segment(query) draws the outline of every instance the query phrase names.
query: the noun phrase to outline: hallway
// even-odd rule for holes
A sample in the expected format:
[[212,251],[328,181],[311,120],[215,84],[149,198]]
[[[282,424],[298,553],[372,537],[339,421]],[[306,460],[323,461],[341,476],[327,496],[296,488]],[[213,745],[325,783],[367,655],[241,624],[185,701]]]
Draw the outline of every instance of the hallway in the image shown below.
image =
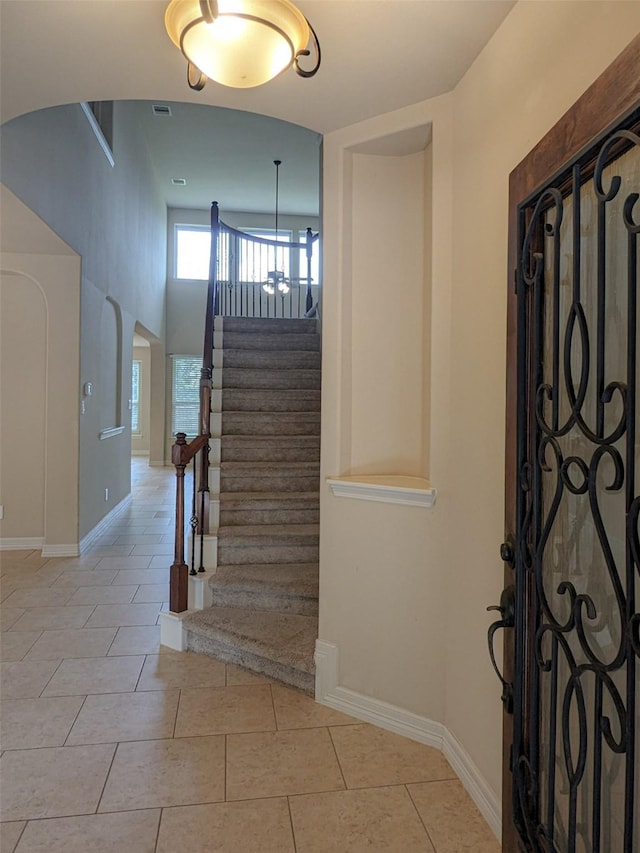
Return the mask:
[[2,638],[0,780],[1,853],[86,853],[213,851],[220,853],[322,853],[372,851],[395,853],[496,853],[500,847],[440,752],[321,706],[303,694],[202,655],[174,653],[159,646],[158,615],[167,606],[169,565],[172,561],[173,475],[171,468],[149,468],[144,458],[132,462],[132,502],[81,558],[42,558],[36,551],[0,552]]

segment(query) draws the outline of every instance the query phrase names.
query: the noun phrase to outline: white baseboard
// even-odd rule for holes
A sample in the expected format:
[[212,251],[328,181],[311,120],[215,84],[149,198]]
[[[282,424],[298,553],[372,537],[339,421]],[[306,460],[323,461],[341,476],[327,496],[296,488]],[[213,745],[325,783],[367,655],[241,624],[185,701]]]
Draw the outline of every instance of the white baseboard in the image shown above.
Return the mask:
[[64,544],[50,545],[44,544],[42,548],[42,557],[77,557],[80,553],[80,549],[78,543],[71,543],[69,544]]
[[132,500],[131,492],[124,498],[105,516],[101,520],[79,543],[79,552],[82,553],[88,549],[96,539],[98,539],[106,529],[115,519],[119,515],[129,506]]
[[315,652],[316,674],[316,701],[357,718],[424,744],[441,750],[497,838],[501,839],[501,805],[498,797],[488,784],[464,748],[453,734],[442,724],[380,700],[366,696],[350,689],[339,686],[338,647],[334,644],[317,639]]
[[5,537],[0,539],[0,551],[9,550],[33,550],[42,548],[44,541],[44,537]]
[[149,464],[149,467],[169,467],[168,463],[167,463],[163,460],[150,460],[148,464]]

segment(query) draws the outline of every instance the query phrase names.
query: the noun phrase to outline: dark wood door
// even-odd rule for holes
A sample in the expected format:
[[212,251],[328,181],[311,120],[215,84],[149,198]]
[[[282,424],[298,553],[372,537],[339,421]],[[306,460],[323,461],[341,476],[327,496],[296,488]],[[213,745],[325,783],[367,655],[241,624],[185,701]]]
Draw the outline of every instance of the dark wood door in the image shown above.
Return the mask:
[[503,844],[504,851],[556,851],[560,853],[631,853],[640,850],[640,752],[635,732],[640,703],[637,675],[640,652],[640,536],[640,416],[637,288],[640,281],[640,40],[638,36],[510,176],[510,203],[506,482],[505,591],[496,628],[505,626]]

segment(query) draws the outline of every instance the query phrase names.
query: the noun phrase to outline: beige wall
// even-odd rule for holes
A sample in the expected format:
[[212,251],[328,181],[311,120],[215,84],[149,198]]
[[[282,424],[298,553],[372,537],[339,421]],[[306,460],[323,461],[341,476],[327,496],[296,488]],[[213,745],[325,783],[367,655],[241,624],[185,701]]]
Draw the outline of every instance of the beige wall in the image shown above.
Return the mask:
[[66,552],[78,542],[78,400],[80,285],[80,259],[6,188],[1,187],[1,213],[2,253],[0,257],[0,329],[1,351],[0,401],[2,424],[0,435],[0,501],[4,508],[4,518],[0,523],[0,540],[19,548],[19,541],[41,540],[49,553]]
[[139,433],[131,435],[131,451],[133,455],[149,456],[150,450],[150,403],[151,381],[151,351],[149,346],[133,346],[133,359],[140,362],[139,429]]
[[[454,93],[325,136],[324,191],[325,255],[322,476],[345,473],[357,439],[352,429],[372,402],[352,394],[352,363],[385,358],[384,347],[375,347],[370,330],[381,322],[381,295],[388,286],[387,276],[371,271],[368,285],[379,302],[375,318],[354,308],[360,248],[350,236],[353,212],[362,208],[364,188],[354,181],[353,148],[369,140],[430,122],[433,130],[433,206],[429,326],[425,331],[430,347],[428,411],[429,477],[439,494],[434,510],[428,511],[334,498],[325,487],[321,498],[321,567],[320,638],[339,647],[339,683],[442,723],[457,738],[496,799],[501,785],[501,709],[498,683],[489,665],[485,639],[490,618],[484,609],[499,600],[503,570],[498,553],[503,528],[505,335],[507,271],[508,174],[640,29],[640,4],[621,2],[519,2]],[[406,327],[413,330],[416,318],[408,317]]]

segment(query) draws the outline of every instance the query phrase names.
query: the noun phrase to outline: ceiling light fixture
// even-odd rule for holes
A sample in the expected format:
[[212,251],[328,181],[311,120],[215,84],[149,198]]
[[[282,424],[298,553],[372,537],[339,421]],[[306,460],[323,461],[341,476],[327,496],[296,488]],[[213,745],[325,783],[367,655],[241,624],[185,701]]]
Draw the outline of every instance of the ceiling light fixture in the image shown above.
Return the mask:
[[[274,247],[274,269],[267,272],[267,279],[263,284],[263,290],[270,295],[274,295],[277,290],[283,296],[289,293],[290,287],[289,281],[286,277],[284,271],[278,269],[278,248],[276,244]],[[278,160],[273,160],[276,170],[275,199],[275,242],[278,243],[278,212],[279,190],[279,168],[282,161]]]
[[[264,84],[292,66],[299,75],[306,78],[313,77],[319,68],[321,59],[320,47],[314,30],[303,14],[288,0],[171,0],[165,14],[165,26],[171,39],[188,61],[187,78],[190,88],[200,91],[209,79],[233,88],[249,88]],[[299,63],[300,57],[311,56],[310,41],[316,54],[315,66],[310,69],[303,69]]]

